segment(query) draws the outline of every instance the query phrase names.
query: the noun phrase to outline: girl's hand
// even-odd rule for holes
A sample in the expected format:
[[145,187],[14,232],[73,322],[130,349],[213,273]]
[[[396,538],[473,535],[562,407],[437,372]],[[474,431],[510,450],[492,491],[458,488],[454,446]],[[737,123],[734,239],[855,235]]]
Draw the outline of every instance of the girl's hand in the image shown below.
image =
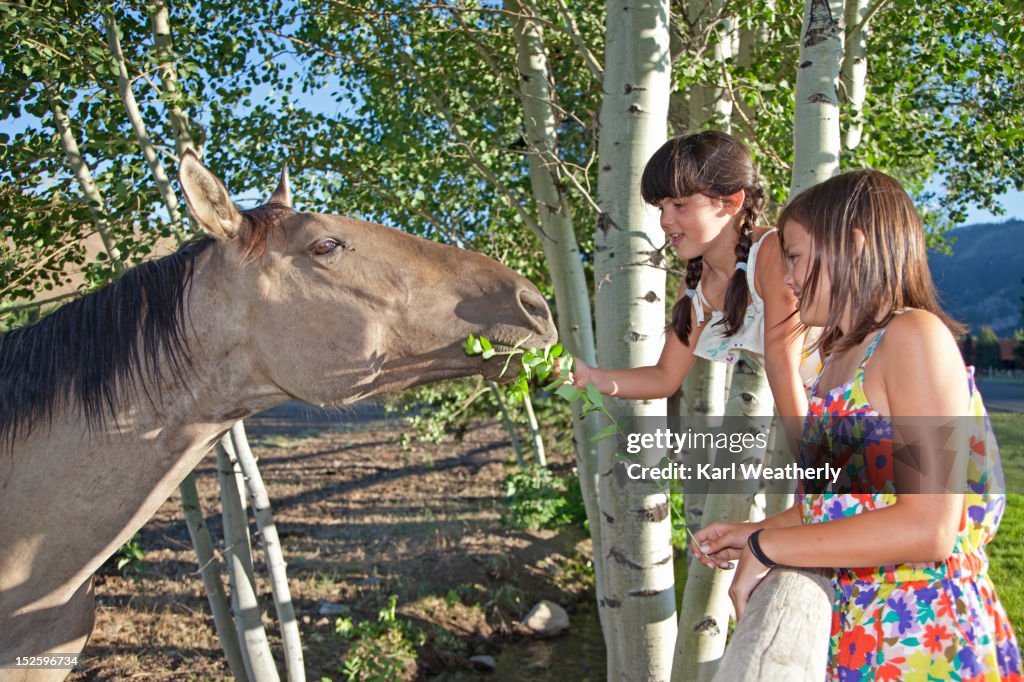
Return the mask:
[[694,533],[691,548],[694,555],[699,559],[701,563],[710,568],[730,569],[734,566],[730,562],[739,558],[746,545],[750,534],[759,528],[758,524],[750,523],[736,523],[714,522]]
[[753,554],[750,549],[745,547],[740,557],[738,567],[729,591],[729,595],[735,608],[737,623],[742,618],[751,594],[769,572],[770,568],[761,563]]
[[[568,375],[568,381],[575,387],[581,389],[585,388],[587,384],[591,383],[593,373],[593,369],[577,358],[573,358],[573,369]],[[562,376],[562,359],[558,358],[555,362],[554,367],[554,373],[557,378]]]

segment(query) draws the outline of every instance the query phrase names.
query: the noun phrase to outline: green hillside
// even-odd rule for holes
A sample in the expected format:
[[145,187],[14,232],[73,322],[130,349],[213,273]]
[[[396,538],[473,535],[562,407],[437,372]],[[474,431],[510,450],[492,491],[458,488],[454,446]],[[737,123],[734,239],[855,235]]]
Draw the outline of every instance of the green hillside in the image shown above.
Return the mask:
[[932,274],[940,293],[943,307],[957,319],[969,325],[973,333],[977,333],[982,325],[992,326],[1000,336],[1010,336],[1014,329],[1022,327],[1020,298],[1024,292],[1024,220],[1010,220],[1000,224],[980,224],[958,228],[948,233],[953,252],[952,256],[935,253],[930,254],[929,259]]

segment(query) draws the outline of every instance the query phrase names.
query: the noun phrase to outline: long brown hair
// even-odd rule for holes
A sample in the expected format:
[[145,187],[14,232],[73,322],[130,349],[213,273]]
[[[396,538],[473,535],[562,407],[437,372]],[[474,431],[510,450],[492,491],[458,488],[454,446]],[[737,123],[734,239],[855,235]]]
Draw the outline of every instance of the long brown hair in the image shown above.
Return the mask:
[[[758,221],[765,201],[765,193],[759,183],[749,150],[737,138],[719,131],[710,130],[686,135],[670,140],[655,152],[645,166],[641,181],[641,196],[648,203],[657,207],[663,199],[690,196],[698,193],[715,200],[744,190],[744,198],[738,225],[738,239],[735,251],[736,263],[746,263],[752,243],[752,232]],[[723,324],[725,336],[732,336],[741,328],[750,297],[745,270],[737,269],[730,279],[726,290],[723,319],[715,324]],[[671,326],[680,340],[688,346],[692,325],[692,307],[700,303],[685,297],[678,300],[673,309]],[[702,274],[702,257],[688,260],[685,280],[687,289],[696,289]]]
[[[828,318],[815,346],[827,354],[842,351],[861,343],[872,332],[885,327],[900,310],[907,308],[923,309],[937,315],[954,334],[963,333],[964,327],[946,314],[940,307],[928,266],[925,238],[922,222],[907,192],[895,179],[877,170],[856,170],[833,177],[800,193],[783,210],[778,221],[781,242],[785,250],[785,227],[790,222],[798,223],[808,231],[813,243],[813,261],[806,281],[802,286],[804,299],[814,299],[823,266],[831,277]],[[845,334],[837,326],[847,305],[851,307],[852,324]],[[858,227],[864,234],[864,247],[858,256],[853,229]],[[881,310],[887,310],[882,319],[876,319]]]

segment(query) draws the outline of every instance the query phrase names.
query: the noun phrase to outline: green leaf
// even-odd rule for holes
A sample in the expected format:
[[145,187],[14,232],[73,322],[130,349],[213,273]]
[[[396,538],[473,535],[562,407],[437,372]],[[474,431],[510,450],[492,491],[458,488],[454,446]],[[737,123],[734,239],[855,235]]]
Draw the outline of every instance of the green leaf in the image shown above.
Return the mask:
[[614,435],[618,432],[618,424],[612,424],[603,428],[590,438],[592,442],[596,442]]
[[568,384],[568,380],[567,375],[563,374],[554,381],[548,384],[540,387],[542,390],[548,392],[555,390],[564,385]]
[[573,402],[579,399],[582,394],[580,390],[568,383],[563,383],[555,392],[558,396],[570,402]]

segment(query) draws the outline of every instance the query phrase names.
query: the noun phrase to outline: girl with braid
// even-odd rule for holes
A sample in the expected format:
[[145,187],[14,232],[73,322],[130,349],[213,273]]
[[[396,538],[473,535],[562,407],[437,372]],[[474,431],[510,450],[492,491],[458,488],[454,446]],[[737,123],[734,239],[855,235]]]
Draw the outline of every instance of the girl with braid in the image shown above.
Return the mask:
[[739,349],[764,360],[766,375],[780,414],[797,422],[792,430],[797,433],[808,403],[800,372],[804,337],[795,318],[796,298],[782,283],[785,272],[776,230],[757,225],[765,199],[748,149],[736,138],[718,131],[705,131],[671,139],[650,158],[641,177],[641,193],[645,201],[661,210],[661,226],[678,256],[687,262],[686,276],[672,314],[672,330],[656,365],[627,369],[593,368],[577,360],[570,378],[577,388],[591,384],[604,394],[626,399],[655,399],[669,396],[677,390],[698,357],[720,362],[735,363]]

